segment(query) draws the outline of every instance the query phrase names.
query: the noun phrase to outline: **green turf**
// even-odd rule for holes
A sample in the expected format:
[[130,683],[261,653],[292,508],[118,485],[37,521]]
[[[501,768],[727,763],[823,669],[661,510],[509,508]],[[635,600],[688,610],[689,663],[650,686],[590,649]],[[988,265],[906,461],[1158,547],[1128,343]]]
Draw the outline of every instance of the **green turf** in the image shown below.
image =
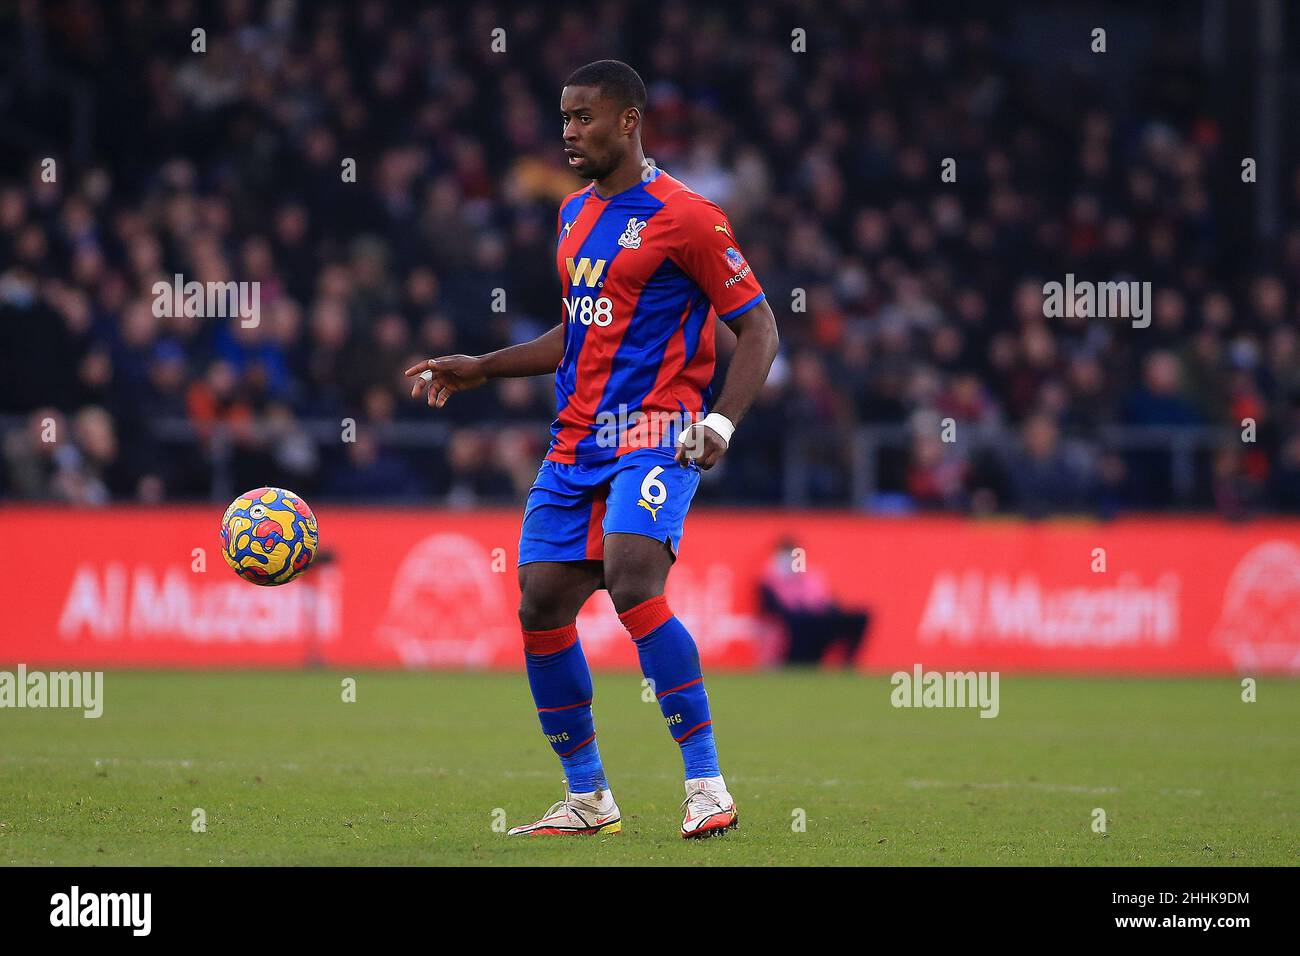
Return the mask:
[[[713,675],[708,682],[724,769],[741,811],[741,830],[698,843],[679,839],[680,760],[655,706],[641,700],[639,676],[597,674],[597,715],[602,754],[625,818],[622,835],[594,838],[510,838],[492,828],[497,807],[511,825],[534,818],[562,794],[558,763],[540,735],[522,675],[358,673],[358,702],[341,702],[341,672],[107,673],[104,714],[96,721],[70,711],[0,710],[0,864],[1138,864],[1300,864],[1300,682],[1260,680],[1256,703],[1242,703],[1236,680],[1076,680],[1002,677],[1000,716],[984,720],[971,710],[893,709],[886,678],[811,674]],[[192,832],[192,809],[206,810],[207,832]],[[1091,829],[1094,807],[1108,814],[1105,835]],[[806,831],[793,829],[797,809],[806,814]]]

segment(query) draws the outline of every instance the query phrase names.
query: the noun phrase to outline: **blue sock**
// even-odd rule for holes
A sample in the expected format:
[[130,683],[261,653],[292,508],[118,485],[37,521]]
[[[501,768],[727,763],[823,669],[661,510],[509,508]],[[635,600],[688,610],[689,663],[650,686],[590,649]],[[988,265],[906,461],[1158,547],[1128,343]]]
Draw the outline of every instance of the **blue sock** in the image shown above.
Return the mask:
[[681,749],[687,779],[720,775],[707,694],[704,685],[698,651],[695,642],[680,620],[671,614],[663,597],[659,596],[634,607],[620,616],[635,641],[643,674],[650,680],[671,734]]
[[530,686],[543,731],[562,764],[569,789],[577,793],[608,789],[596,741],[591,704],[593,688],[589,669],[573,624],[567,628],[538,632],[524,631],[526,667]]

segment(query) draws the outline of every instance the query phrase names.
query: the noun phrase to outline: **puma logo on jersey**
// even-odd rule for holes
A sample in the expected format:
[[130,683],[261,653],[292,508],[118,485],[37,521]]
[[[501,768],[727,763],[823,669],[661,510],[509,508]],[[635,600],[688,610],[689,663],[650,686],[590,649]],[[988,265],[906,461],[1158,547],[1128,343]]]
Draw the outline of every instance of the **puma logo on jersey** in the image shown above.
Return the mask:
[[572,228],[573,228],[574,222],[569,222],[564,224],[563,229],[564,237],[568,238]]
[[716,232],[721,232],[725,234],[730,238],[730,233],[727,225],[723,224],[715,224],[714,228]]
[[638,499],[638,505],[649,511],[652,515],[652,519],[657,523],[657,513],[662,507],[662,505],[656,506],[651,506],[648,502],[643,499]]

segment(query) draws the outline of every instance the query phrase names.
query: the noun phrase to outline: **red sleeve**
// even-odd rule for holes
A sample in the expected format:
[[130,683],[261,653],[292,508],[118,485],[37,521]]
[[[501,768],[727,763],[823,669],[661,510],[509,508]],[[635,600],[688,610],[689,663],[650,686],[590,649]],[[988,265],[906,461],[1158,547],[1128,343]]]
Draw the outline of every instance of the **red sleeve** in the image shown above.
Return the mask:
[[762,301],[764,293],[739,247],[726,216],[716,204],[697,196],[683,197],[675,210],[675,227],[677,232],[673,259],[703,290],[719,317],[724,320],[734,319]]

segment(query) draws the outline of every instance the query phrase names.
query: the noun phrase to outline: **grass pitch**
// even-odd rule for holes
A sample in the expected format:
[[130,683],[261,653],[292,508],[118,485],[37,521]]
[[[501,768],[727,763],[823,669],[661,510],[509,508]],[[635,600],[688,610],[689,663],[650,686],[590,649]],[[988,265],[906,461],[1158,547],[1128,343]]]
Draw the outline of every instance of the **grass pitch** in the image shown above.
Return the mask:
[[[625,819],[622,835],[589,838],[509,838],[494,828],[534,819],[562,794],[559,764],[542,738],[522,674],[357,673],[357,702],[341,701],[342,672],[108,672],[103,717],[92,721],[78,711],[0,710],[0,862],[6,865],[463,864],[1125,865],[1300,864],[1300,682],[1260,680],[1256,703],[1244,703],[1236,680],[1121,680],[1002,677],[1000,716],[983,720],[975,710],[893,709],[887,678],[812,673],[708,676],[723,769],[741,810],[741,829],[711,840],[683,842],[677,835],[682,787],[679,755],[654,704],[642,702],[639,675],[597,674],[596,715],[603,759]],[[1106,833],[1093,832],[1095,808],[1106,811]],[[194,809],[205,811],[206,832],[194,832]]]

